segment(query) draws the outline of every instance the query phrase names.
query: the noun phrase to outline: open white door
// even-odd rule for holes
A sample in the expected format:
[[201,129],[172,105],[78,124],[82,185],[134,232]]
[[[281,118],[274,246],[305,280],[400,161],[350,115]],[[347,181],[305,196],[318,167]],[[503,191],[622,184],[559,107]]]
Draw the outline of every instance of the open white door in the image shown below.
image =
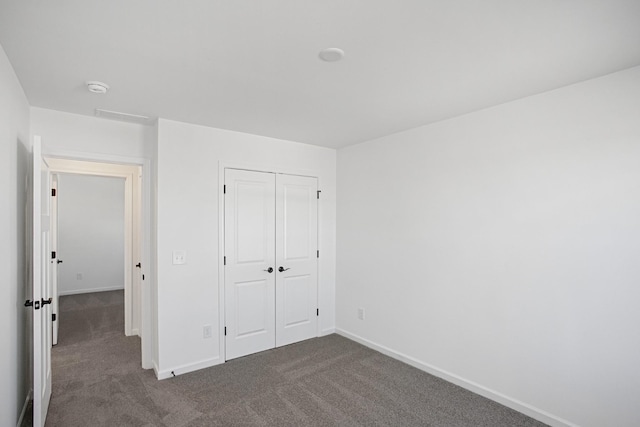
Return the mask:
[[58,280],[58,270],[59,264],[63,262],[60,258],[58,246],[58,227],[57,212],[58,214],[57,200],[58,178],[56,174],[51,174],[51,203],[50,207],[51,215],[51,229],[50,231],[52,259],[51,264],[51,294],[53,301],[51,305],[52,317],[52,345],[57,345],[58,341],[59,309]]
[[42,157],[40,136],[35,136],[33,146],[32,178],[33,194],[33,244],[32,248],[33,310],[33,426],[38,427],[44,426],[51,395],[51,366],[52,326],[50,277],[51,271],[50,266],[52,261],[50,247],[50,179],[48,167]]
[[318,271],[317,186],[317,178],[278,174],[276,180],[276,262],[277,266],[276,277],[276,346],[279,347],[311,338],[317,336],[318,300]]

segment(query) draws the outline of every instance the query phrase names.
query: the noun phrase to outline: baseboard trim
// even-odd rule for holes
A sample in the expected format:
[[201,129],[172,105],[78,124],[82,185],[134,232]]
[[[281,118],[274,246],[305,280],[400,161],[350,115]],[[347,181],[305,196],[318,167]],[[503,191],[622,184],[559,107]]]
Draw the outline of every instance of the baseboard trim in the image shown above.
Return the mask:
[[20,415],[17,423],[17,427],[21,427],[23,421],[30,401],[31,401],[33,393],[32,389],[30,389],[27,395]]
[[152,368],[157,379],[159,380],[159,368],[156,362],[154,361],[152,361]]
[[159,371],[157,365],[154,364],[154,370],[156,373],[156,377],[160,380],[166,379],[175,376],[202,369],[218,365],[224,363],[224,360],[220,357],[210,359],[206,359],[195,363],[183,365],[172,368]]
[[328,328],[330,329],[325,329],[320,332],[319,337],[330,335],[336,333],[336,329],[334,328]]
[[73,295],[89,293],[102,292],[112,291],[119,290],[124,290],[124,287],[120,286],[116,287],[106,287],[102,288],[84,289],[58,292],[58,295],[61,296]]
[[395,359],[466,389],[524,414],[553,427],[578,427],[577,425],[533,406],[490,389],[472,381],[470,381],[451,373],[376,343],[336,327],[336,333],[346,338],[350,339]]

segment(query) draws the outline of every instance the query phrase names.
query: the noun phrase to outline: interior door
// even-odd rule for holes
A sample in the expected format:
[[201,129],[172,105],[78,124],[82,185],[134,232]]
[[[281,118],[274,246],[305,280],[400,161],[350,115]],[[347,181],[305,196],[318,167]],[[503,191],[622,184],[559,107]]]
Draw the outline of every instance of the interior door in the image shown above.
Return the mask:
[[225,312],[226,356],[227,360],[269,349],[275,347],[275,174],[228,169],[225,172]]
[[318,315],[317,292],[318,277],[317,252],[318,245],[317,212],[317,178],[279,174],[276,179],[276,262],[277,266],[276,279],[276,346],[282,346],[317,336],[317,321]]
[[34,393],[33,404],[33,425],[37,427],[44,426],[51,394],[51,361],[52,331],[50,274],[51,256],[49,236],[50,228],[50,179],[48,166],[42,157],[40,137],[35,136],[33,146],[32,180],[33,190],[33,244],[32,248],[33,308],[33,386]]
[[57,214],[58,210],[57,205],[58,179],[57,174],[51,174],[51,202],[50,206],[51,218],[51,228],[50,232],[51,248],[52,253],[56,254],[56,258],[51,260],[51,295],[53,299],[51,306],[52,316],[52,345],[57,345],[58,341],[59,309],[58,280],[58,274],[59,264],[63,262],[60,258],[60,254],[58,248],[58,227]]

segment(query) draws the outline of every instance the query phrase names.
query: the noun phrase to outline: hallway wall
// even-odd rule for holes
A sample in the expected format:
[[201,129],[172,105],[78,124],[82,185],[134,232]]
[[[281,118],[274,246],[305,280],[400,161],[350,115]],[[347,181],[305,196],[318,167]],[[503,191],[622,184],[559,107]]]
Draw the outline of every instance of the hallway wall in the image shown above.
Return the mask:
[[124,179],[120,178],[65,174],[60,174],[58,184],[58,229],[59,235],[58,258],[64,262],[58,266],[58,283],[59,295],[65,295],[90,292],[124,289]]

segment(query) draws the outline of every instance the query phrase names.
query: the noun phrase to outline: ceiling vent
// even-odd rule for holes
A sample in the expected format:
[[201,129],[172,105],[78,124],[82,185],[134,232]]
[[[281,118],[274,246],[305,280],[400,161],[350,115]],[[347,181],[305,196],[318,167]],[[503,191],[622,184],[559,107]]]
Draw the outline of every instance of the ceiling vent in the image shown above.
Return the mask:
[[146,125],[151,125],[154,121],[154,119],[146,116],[137,115],[100,109],[95,109],[95,116],[109,119]]

